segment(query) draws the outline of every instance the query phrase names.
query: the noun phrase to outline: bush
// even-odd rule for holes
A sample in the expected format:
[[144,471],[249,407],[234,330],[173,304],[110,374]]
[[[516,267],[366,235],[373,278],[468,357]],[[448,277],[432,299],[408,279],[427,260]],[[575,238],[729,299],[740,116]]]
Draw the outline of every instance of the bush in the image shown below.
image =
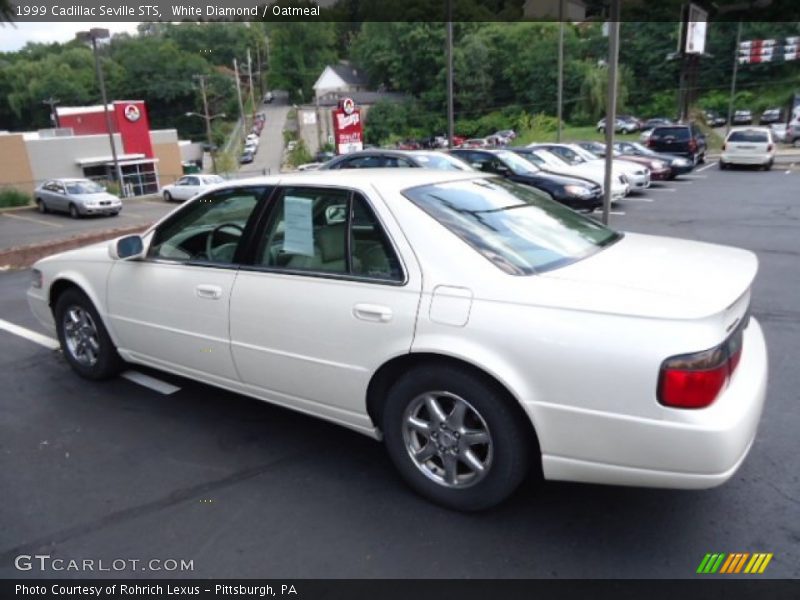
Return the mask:
[[28,194],[14,188],[8,188],[0,190],[0,207],[5,207],[24,206],[31,203],[31,196]]
[[301,140],[296,143],[294,148],[288,153],[287,161],[290,166],[295,167],[312,161],[312,157],[306,147],[303,141]]

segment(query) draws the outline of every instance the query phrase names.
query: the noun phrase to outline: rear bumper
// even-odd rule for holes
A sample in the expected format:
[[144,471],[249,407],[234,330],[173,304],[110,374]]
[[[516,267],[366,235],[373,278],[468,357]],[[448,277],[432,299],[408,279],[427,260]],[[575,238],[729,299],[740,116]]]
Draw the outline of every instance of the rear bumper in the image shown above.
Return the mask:
[[757,321],[752,319],[746,331],[742,359],[730,384],[710,408],[693,411],[664,409],[664,419],[656,420],[550,405],[528,406],[529,412],[536,415],[536,427],[541,433],[544,475],[548,479],[623,485],[697,489],[717,486],[729,479],[742,464],[754,440],[766,396],[767,376],[767,351],[762,331]]
[[730,164],[755,165],[764,165],[768,164],[774,160],[774,155],[761,153],[757,154],[733,153],[722,153],[720,159],[723,163]]
[[651,183],[651,178],[649,170],[648,172],[642,175],[626,175],[631,186],[631,190],[636,190],[647,189]]

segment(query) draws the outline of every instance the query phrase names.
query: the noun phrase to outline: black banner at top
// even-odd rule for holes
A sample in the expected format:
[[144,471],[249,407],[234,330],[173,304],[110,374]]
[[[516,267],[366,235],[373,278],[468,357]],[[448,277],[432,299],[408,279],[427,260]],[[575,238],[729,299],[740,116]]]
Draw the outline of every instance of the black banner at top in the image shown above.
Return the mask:
[[[355,22],[378,21],[436,22],[503,21],[603,21],[609,19],[611,0],[290,0],[274,0],[268,3],[261,0],[0,0],[0,20],[28,22],[202,21],[329,21]],[[796,0],[698,0],[692,4],[705,13],[709,21],[800,21],[800,3]],[[683,0],[619,0],[621,21],[681,21],[687,1]]]

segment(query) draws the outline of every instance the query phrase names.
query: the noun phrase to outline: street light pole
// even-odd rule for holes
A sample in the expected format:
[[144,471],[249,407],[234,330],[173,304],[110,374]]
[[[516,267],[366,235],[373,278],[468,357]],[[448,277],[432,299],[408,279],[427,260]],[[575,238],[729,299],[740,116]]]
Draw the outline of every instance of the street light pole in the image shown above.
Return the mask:
[[734,55],[732,79],[728,110],[726,128],[726,136],[730,131],[734,108],[734,102],[736,90],[736,85],[738,69],[739,46],[741,41],[742,25],[741,19],[738,21],[736,41],[734,49]]
[[202,75],[194,75],[193,78],[199,82],[203,105],[203,116],[205,120],[207,141],[212,161],[212,171],[217,174],[216,160],[212,138],[211,123],[212,119],[209,114],[206,86],[206,76]]
[[616,117],[617,83],[617,71],[619,52],[620,0],[611,0],[611,5],[609,29],[609,45],[608,80],[605,135],[606,147],[604,183],[604,195],[602,221],[606,226],[609,221],[609,217],[612,191],[613,163],[613,147]]
[[114,135],[110,113],[108,109],[108,103],[104,79],[100,64],[97,43],[97,39],[105,39],[110,37],[109,29],[93,28],[88,31],[81,31],[76,34],[76,38],[81,41],[91,43],[93,52],[97,79],[99,84],[106,124],[115,172],[120,188],[120,193],[124,198],[126,195],[124,182],[121,167],[118,158],[114,139]]
[[240,85],[241,85],[238,67],[238,63],[236,58],[234,58],[233,62],[235,74],[236,84],[238,103],[241,121],[241,135],[243,142],[246,135],[246,121]]
[[447,109],[448,131],[448,148],[452,150],[454,141],[454,110],[453,87],[453,33],[452,12],[452,0],[448,0],[447,3],[448,18],[446,32],[447,73]]
[[249,80],[250,94],[252,114],[254,115],[256,111],[256,107],[254,98],[253,81],[252,72],[253,74],[250,48],[248,46],[247,51],[248,72]]

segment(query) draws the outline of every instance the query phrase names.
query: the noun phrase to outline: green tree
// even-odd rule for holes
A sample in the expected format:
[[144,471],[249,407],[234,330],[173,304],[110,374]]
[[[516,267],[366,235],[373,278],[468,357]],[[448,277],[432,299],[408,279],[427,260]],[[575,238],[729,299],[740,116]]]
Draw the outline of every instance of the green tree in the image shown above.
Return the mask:
[[325,22],[284,22],[286,23],[271,24],[268,28],[270,38],[271,60],[268,82],[271,89],[284,89],[289,92],[290,100],[297,102],[309,102],[313,97],[313,85],[326,65],[335,63],[338,59],[335,51],[336,41],[334,23]]

